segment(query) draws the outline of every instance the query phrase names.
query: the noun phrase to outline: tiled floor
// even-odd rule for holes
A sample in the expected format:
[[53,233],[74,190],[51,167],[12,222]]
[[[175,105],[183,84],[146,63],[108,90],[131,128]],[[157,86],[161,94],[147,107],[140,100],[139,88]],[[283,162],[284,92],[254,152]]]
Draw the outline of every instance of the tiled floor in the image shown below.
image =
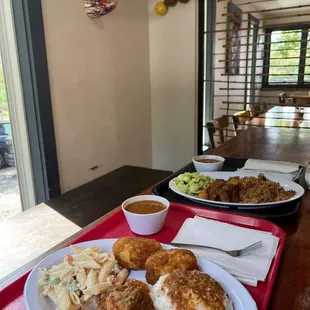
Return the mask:
[[17,215],[12,218],[4,220],[0,223],[0,280],[12,272],[45,252],[74,234],[80,230],[80,227],[70,221],[52,209],[45,205],[41,204]]

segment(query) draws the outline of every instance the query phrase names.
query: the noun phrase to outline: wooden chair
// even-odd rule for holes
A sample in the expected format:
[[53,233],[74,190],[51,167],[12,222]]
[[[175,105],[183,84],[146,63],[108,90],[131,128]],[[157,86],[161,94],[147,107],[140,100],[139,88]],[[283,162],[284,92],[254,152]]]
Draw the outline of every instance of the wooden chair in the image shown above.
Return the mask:
[[262,114],[263,110],[261,105],[259,104],[253,104],[251,107],[251,114],[252,118],[257,116],[261,114]]
[[225,143],[225,141],[224,130],[229,127],[229,120],[228,116],[222,116],[222,117],[212,120],[214,121],[209,122],[206,124],[208,132],[211,145],[212,149],[216,147],[215,138],[214,140],[215,133],[217,133],[218,131],[219,137],[219,142],[217,143],[221,144]]
[[281,104],[285,104],[286,100],[287,94],[286,92],[283,92],[278,95],[280,105]]
[[235,132],[237,135],[242,132],[245,128],[246,126],[246,122],[252,119],[253,118],[252,113],[252,111],[242,111],[235,113],[233,116],[233,123],[235,131]]

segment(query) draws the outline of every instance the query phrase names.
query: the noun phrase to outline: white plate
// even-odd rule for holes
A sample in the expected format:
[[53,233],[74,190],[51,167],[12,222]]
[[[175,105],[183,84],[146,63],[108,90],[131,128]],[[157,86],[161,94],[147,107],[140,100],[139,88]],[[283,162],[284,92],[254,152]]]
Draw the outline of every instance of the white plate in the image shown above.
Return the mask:
[[[293,190],[297,193],[293,197],[287,200],[273,202],[254,204],[237,203],[216,201],[211,200],[203,199],[190,195],[186,194],[182,192],[176,187],[175,182],[175,178],[169,182],[169,188],[176,193],[189,199],[205,204],[210,204],[225,208],[230,207],[236,207],[240,209],[255,208],[263,208],[275,206],[283,204],[297,199],[303,196],[305,191],[303,187],[296,183],[292,181],[282,178],[264,173],[265,176],[272,181],[277,182],[286,190]],[[239,171],[235,172],[206,172],[200,173],[206,176],[216,179],[222,179],[227,180],[231,177],[238,176],[242,177],[249,176],[253,176],[257,177],[259,173],[255,172],[242,172]]]
[[[56,265],[61,263],[66,255],[73,253],[69,246],[56,252],[47,257],[38,264],[29,275],[24,288],[24,297],[25,305],[27,310],[55,310],[56,306],[49,298],[42,296],[40,287],[39,287],[38,282],[40,277],[39,272],[39,268],[49,268],[53,265]],[[218,266],[211,262],[204,259],[198,259],[198,263],[201,271],[208,274],[220,283],[221,285],[232,300],[235,310],[257,310],[255,302],[243,285],[231,275]],[[85,248],[96,245],[101,247],[101,251],[112,253],[112,249],[113,245],[117,239],[101,239],[77,244],[77,245]],[[130,278],[132,278],[146,282],[145,277],[145,270],[130,271]],[[172,248],[171,246],[163,245],[164,248]]]

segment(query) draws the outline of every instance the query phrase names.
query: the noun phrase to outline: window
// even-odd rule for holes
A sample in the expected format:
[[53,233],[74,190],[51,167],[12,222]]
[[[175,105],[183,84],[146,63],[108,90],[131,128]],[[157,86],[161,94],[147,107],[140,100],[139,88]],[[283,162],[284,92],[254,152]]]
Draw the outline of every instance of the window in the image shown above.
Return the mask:
[[[246,67],[245,98],[245,102],[250,103],[255,103],[255,90],[257,86],[257,77],[256,73],[257,53],[258,38],[259,26],[259,20],[250,14],[248,14],[248,31],[247,46]],[[250,109],[250,105],[247,105],[243,108],[247,109],[245,110]]]
[[264,71],[263,78],[263,87],[310,87],[310,47],[308,41],[310,37],[310,27],[281,29],[266,29],[265,48]]

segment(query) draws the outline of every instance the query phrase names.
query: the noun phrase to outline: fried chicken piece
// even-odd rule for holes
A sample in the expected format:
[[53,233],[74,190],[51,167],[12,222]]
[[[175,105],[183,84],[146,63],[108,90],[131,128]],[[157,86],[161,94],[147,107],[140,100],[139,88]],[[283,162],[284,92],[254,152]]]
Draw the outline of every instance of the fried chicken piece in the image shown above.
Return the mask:
[[155,284],[160,277],[160,276],[171,272],[178,269],[183,270],[198,270],[198,266],[196,258],[194,254],[190,250],[180,249],[173,249],[169,250],[162,250],[157,252],[148,258],[145,264],[146,274],[146,279],[149,284]]
[[222,186],[218,191],[218,194],[220,198],[220,201],[225,202],[229,202],[230,200],[231,193],[231,189],[230,186],[226,185]]
[[209,193],[209,198],[210,200],[226,202],[239,202],[240,200],[240,188],[239,190],[240,181],[239,177],[233,177],[228,180],[229,181],[218,180],[217,179],[215,183],[212,184],[214,185],[211,189]]
[[118,262],[121,267],[129,269],[144,269],[146,260],[153,254],[158,251],[162,249],[161,244],[155,240],[151,239],[144,238],[140,238],[124,237],[117,240],[113,246],[113,253]]
[[226,185],[226,181],[219,179],[214,183],[211,185],[213,185],[210,190],[209,193],[209,199],[215,201],[222,201],[222,197],[223,199],[227,199],[228,198],[224,198],[227,196],[225,192],[224,194],[222,188]]
[[233,186],[238,186],[240,182],[240,177],[232,177],[228,179],[226,183]]
[[231,202],[238,203],[240,202],[240,192],[239,185],[237,188],[237,186],[233,188],[231,194]]
[[105,301],[106,306],[106,310],[155,310],[152,299],[148,293],[144,292],[142,288],[138,286],[132,285],[123,285],[114,287],[110,290],[108,295]]
[[133,279],[127,279],[126,283],[124,284],[127,284],[136,286],[141,287],[144,292],[149,293],[150,291],[150,290],[147,284],[141,281]]

